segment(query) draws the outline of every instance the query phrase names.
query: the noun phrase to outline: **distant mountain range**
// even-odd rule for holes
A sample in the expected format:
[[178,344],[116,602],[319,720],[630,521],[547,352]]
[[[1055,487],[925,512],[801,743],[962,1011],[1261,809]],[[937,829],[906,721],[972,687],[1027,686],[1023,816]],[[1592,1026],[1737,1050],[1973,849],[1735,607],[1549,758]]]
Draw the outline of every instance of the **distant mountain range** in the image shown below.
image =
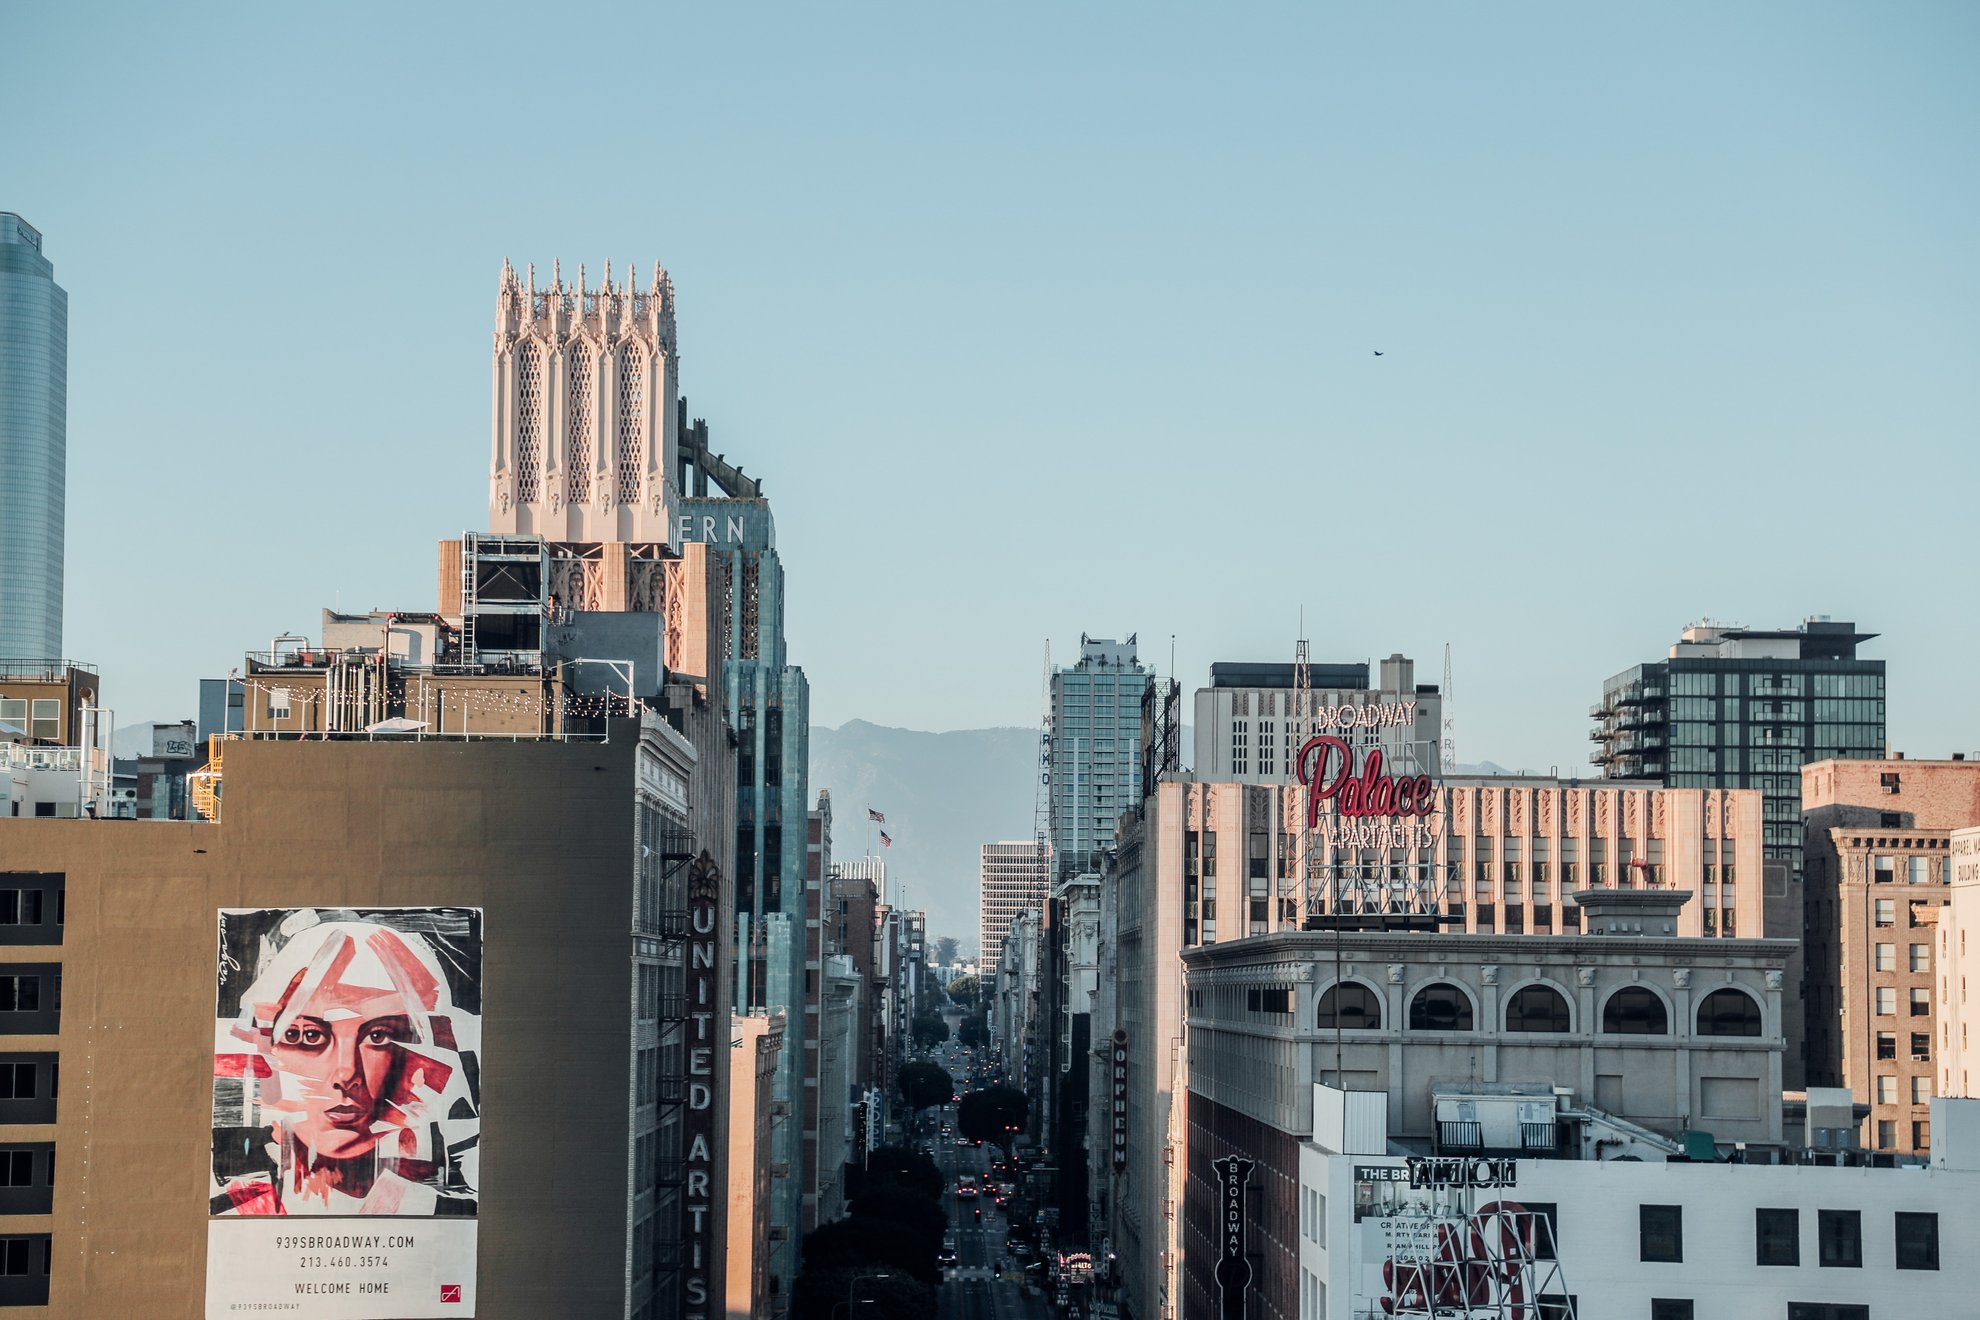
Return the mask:
[[[1037,729],[993,728],[936,733],[881,726],[856,719],[836,729],[813,726],[810,732],[810,787],[814,801],[819,789],[830,791],[834,816],[833,855],[837,860],[857,859],[870,849],[887,863],[890,902],[927,911],[929,939],[952,935],[972,957],[977,943],[979,849],[982,843],[1033,837],[1038,736]],[[887,816],[886,826],[869,825],[868,807]],[[877,838],[882,828],[894,840],[884,849]]]

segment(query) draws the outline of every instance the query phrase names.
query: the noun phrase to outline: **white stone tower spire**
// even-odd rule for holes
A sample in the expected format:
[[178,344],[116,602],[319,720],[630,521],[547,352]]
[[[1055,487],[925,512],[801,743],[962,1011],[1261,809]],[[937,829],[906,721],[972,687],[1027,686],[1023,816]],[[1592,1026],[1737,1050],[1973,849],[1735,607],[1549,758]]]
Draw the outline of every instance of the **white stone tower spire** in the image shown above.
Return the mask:
[[653,287],[641,293],[635,277],[614,288],[608,261],[603,287],[586,291],[582,264],[575,289],[562,285],[560,262],[554,266],[551,287],[538,291],[532,264],[525,282],[505,259],[499,286],[493,357],[493,426],[489,526],[493,532],[536,534],[557,542],[671,543],[676,507],[678,360],[672,285],[657,262]]

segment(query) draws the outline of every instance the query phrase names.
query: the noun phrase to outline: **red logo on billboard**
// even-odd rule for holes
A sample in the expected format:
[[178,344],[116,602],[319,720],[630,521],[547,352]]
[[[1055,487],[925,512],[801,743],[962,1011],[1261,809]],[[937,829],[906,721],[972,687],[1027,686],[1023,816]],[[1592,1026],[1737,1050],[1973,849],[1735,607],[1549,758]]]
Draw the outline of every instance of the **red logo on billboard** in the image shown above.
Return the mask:
[[[1300,782],[1309,789],[1308,829],[1318,829],[1322,803],[1331,800],[1338,815],[1345,818],[1380,818],[1427,817],[1433,814],[1437,793],[1428,775],[1393,777],[1383,773],[1383,753],[1378,747],[1367,750],[1360,776],[1354,774],[1354,751],[1344,739],[1320,734],[1310,739],[1300,748],[1296,764]],[[1331,773],[1338,753],[1339,773]]]
[[440,1286],[440,1302],[445,1303],[462,1303],[462,1285],[457,1284],[444,1284]]

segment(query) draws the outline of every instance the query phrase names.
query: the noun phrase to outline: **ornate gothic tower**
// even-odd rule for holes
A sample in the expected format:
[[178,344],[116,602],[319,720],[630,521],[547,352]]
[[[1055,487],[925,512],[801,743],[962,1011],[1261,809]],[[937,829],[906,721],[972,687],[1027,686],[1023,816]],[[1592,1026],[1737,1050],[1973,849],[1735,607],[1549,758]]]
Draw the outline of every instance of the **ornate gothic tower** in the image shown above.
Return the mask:
[[532,265],[525,280],[505,260],[498,296],[493,362],[493,435],[489,522],[491,532],[540,535],[551,542],[667,546],[673,541],[676,503],[678,362],[673,286],[657,262],[648,288],[640,290],[635,272],[626,283],[614,285],[608,262],[602,286],[588,290],[582,266],[575,286],[565,285],[556,266],[549,288],[537,289]]

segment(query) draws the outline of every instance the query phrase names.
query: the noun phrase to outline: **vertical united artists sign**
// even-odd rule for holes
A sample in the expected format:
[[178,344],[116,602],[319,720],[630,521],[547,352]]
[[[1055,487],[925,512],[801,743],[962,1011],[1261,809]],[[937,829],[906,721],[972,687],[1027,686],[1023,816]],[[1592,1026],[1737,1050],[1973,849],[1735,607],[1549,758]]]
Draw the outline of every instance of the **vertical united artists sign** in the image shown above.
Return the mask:
[[689,1320],[707,1320],[712,1315],[710,1274],[714,1265],[713,1145],[715,1140],[714,1075],[716,1067],[726,1065],[726,1053],[718,1060],[716,1046],[726,1035],[726,1023],[716,1023],[718,1000],[718,912],[713,884],[698,869],[690,881],[687,983],[690,1028],[685,1136],[687,1145],[685,1190],[686,1230],[682,1314]]
[[1213,1271],[1218,1288],[1221,1320],[1245,1320],[1247,1295],[1252,1278],[1252,1268],[1246,1248],[1248,1227],[1245,1212],[1245,1190],[1256,1161],[1236,1156],[1225,1156],[1211,1162],[1219,1187],[1219,1254]]

